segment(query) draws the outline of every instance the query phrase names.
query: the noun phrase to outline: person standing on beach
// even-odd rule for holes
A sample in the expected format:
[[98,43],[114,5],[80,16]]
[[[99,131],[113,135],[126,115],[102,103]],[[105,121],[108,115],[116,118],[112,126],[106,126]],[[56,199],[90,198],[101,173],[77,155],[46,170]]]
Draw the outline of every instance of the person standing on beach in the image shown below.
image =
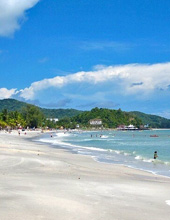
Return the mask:
[[158,157],[157,152],[156,150],[154,153],[154,159],[156,159]]

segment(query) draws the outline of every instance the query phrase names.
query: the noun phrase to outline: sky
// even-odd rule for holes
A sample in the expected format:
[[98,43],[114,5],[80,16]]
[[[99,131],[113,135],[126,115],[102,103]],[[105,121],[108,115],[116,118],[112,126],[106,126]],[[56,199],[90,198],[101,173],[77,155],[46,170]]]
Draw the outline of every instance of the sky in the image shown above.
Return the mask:
[[82,0],[0,0],[0,99],[9,98],[13,98],[47,108],[73,108],[83,110],[89,110],[95,107],[103,108],[118,109],[120,108],[125,111],[138,111],[170,118],[170,0],[164,0]]

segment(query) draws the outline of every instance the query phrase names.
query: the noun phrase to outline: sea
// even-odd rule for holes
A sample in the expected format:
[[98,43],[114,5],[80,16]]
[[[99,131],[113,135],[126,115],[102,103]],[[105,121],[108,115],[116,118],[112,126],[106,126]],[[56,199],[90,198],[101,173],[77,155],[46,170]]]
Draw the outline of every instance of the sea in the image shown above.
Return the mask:
[[[50,144],[54,148],[64,148],[74,153],[83,155],[87,155],[91,156],[94,160],[101,163],[105,163],[120,164],[125,166],[150,172],[156,174],[165,176],[170,177],[170,130],[160,130],[156,129],[158,130],[130,131],[104,130],[94,131],[84,131],[80,130],[72,131],[57,131],[49,134],[45,134],[37,140],[41,142]],[[153,159],[154,151],[157,151],[158,159]]]

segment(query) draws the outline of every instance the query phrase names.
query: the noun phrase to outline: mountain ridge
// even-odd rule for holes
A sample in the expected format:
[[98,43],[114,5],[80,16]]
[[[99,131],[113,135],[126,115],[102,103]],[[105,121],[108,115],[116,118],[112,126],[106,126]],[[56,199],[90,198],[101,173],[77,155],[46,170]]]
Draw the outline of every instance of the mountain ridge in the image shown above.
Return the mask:
[[[77,115],[83,112],[75,109],[52,109],[42,108],[38,106],[37,106],[43,113],[47,118],[56,118],[60,119],[66,117],[72,117]],[[7,109],[9,111],[17,111],[21,112],[23,107],[26,107],[27,104],[30,104],[22,101],[20,101],[13,99],[2,99],[4,100],[0,100],[0,113],[3,109]]]
[[[148,114],[138,111],[130,111],[129,113],[140,119],[141,119],[142,123],[144,124],[148,124],[153,128],[170,128],[170,120],[160,116]],[[84,112],[84,111],[73,109],[53,109],[43,108],[39,107],[39,108],[47,118],[56,118],[61,119],[67,117],[71,118],[72,117],[76,116]],[[7,109],[9,111],[17,111],[21,112],[23,107],[30,103],[28,103],[21,101],[20,101],[13,99],[2,99],[4,100],[0,100],[0,113],[3,109]]]

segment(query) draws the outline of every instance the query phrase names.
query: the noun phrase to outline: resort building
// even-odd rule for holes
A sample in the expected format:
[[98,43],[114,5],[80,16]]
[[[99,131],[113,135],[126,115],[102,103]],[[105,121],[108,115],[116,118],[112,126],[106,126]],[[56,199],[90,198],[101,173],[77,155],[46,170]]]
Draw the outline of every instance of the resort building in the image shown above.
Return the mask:
[[97,126],[103,125],[102,124],[102,120],[100,119],[92,119],[89,121],[90,125]]
[[117,130],[137,130],[139,129],[134,126],[135,125],[130,124],[129,126],[123,125],[119,125],[117,128]]
[[60,120],[57,118],[47,118],[47,120],[57,122]]
[[127,126],[127,130],[137,130],[137,129],[134,125],[130,124],[131,125]]

